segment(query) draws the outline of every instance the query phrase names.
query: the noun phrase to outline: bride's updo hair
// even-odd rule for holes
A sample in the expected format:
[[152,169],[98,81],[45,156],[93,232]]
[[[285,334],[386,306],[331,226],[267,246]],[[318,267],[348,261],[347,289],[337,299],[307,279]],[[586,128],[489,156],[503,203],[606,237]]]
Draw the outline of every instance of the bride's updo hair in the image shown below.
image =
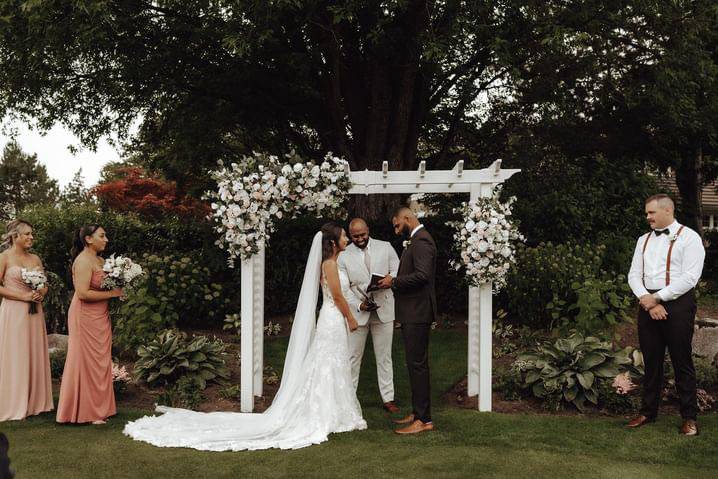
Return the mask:
[[1,240],[0,247],[0,251],[3,251],[12,247],[15,238],[19,237],[22,232],[23,227],[28,227],[31,229],[33,228],[31,224],[24,220],[20,219],[16,219],[7,223],[6,228],[6,232],[2,235]]
[[330,222],[323,225],[321,229],[322,237],[322,262],[330,258],[334,255],[334,246],[339,247],[341,236],[343,231],[342,227],[335,223]]

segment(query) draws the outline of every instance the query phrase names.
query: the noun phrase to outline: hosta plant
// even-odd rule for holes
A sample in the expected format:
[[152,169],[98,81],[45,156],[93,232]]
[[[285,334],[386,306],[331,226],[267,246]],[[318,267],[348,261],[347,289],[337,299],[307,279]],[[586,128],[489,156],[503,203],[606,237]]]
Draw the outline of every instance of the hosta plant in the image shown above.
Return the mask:
[[166,330],[159,334],[157,338],[146,345],[139,347],[137,351],[139,358],[135,364],[135,375],[137,380],[142,380],[151,385],[171,385],[181,378],[186,377],[194,378],[203,390],[208,382],[216,382],[222,384],[229,378],[230,374],[224,359],[226,346],[220,339],[211,339],[205,336],[196,336],[189,338],[185,333],[175,330]]
[[569,337],[543,343],[534,350],[518,356],[515,367],[521,371],[523,387],[530,390],[533,395],[539,398],[570,403],[583,412],[587,401],[596,405],[599,399],[599,383],[606,380],[612,380],[621,370],[623,365],[631,363],[628,350],[613,351],[609,343],[602,342],[594,337],[586,337],[575,333]]

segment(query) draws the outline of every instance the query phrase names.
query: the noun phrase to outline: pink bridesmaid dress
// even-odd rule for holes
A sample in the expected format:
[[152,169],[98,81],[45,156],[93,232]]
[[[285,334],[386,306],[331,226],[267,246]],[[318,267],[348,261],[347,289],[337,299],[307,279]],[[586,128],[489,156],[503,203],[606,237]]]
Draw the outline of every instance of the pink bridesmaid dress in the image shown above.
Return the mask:
[[[68,314],[68,328],[69,332],[68,351],[62,379],[57,415],[57,422],[83,423],[102,420],[116,414],[116,406],[113,387],[111,349],[112,345],[111,326],[109,315],[108,301],[87,302],[79,299],[75,292]],[[99,291],[105,273],[99,270],[92,273],[90,288]]]
[[[3,298],[0,307],[0,421],[17,420],[53,409],[52,385],[44,314],[40,304],[36,314],[30,315],[28,302],[7,299]],[[22,269],[19,265],[7,268],[4,277],[4,286],[15,292],[27,292],[31,289],[22,281]]]

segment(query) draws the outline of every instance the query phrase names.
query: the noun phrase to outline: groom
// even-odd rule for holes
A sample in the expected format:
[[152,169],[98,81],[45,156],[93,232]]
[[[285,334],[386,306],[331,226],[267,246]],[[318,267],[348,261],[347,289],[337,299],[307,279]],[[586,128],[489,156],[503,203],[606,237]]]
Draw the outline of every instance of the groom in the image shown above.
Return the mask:
[[412,414],[394,423],[408,425],[394,432],[400,434],[416,434],[434,429],[430,412],[430,383],[428,357],[428,347],[431,325],[436,317],[435,275],[436,265],[436,246],[432,237],[409,208],[403,207],[395,211],[392,220],[393,227],[396,235],[406,237],[405,248],[401,256],[398,274],[394,279],[386,278],[379,283],[380,287],[393,289],[395,296],[395,309],[397,318],[401,323],[412,395]]
[[390,243],[370,238],[368,225],[362,218],[354,218],[349,225],[349,232],[352,243],[338,258],[339,271],[344,271],[349,280],[349,286],[344,295],[355,314],[359,327],[349,336],[353,385],[357,388],[362,360],[369,331],[371,332],[376,362],[378,382],[384,409],[389,412],[398,413],[399,409],[394,403],[394,392],[392,354],[392,345],[394,325],[394,299],[392,291],[388,290],[366,293],[373,273],[379,274],[389,278],[396,276],[399,263],[399,258]]

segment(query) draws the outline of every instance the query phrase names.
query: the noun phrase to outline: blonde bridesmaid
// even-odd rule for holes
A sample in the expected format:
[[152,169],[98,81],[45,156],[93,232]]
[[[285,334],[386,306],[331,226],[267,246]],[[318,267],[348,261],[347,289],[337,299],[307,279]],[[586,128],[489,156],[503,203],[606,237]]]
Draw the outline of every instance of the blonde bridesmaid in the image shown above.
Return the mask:
[[74,240],[72,252],[73,259],[72,273],[75,292],[68,313],[68,328],[69,334],[68,351],[62,379],[57,416],[57,422],[104,424],[107,418],[117,413],[112,381],[112,361],[111,354],[112,340],[108,304],[109,299],[122,296],[123,291],[119,289],[108,291],[102,290],[101,285],[105,275],[102,269],[104,261],[98,254],[104,251],[109,240],[104,229],[98,225],[86,225],[80,229]]
[[[7,232],[3,237],[0,256],[0,296],[2,300],[0,307],[0,421],[17,420],[53,409],[52,386],[44,315],[41,304],[48,289],[33,291],[22,280],[22,269],[43,270],[43,265],[39,257],[29,252],[33,242],[33,229],[29,222],[17,219],[7,224]],[[38,303],[37,313],[30,314],[30,302]]]

